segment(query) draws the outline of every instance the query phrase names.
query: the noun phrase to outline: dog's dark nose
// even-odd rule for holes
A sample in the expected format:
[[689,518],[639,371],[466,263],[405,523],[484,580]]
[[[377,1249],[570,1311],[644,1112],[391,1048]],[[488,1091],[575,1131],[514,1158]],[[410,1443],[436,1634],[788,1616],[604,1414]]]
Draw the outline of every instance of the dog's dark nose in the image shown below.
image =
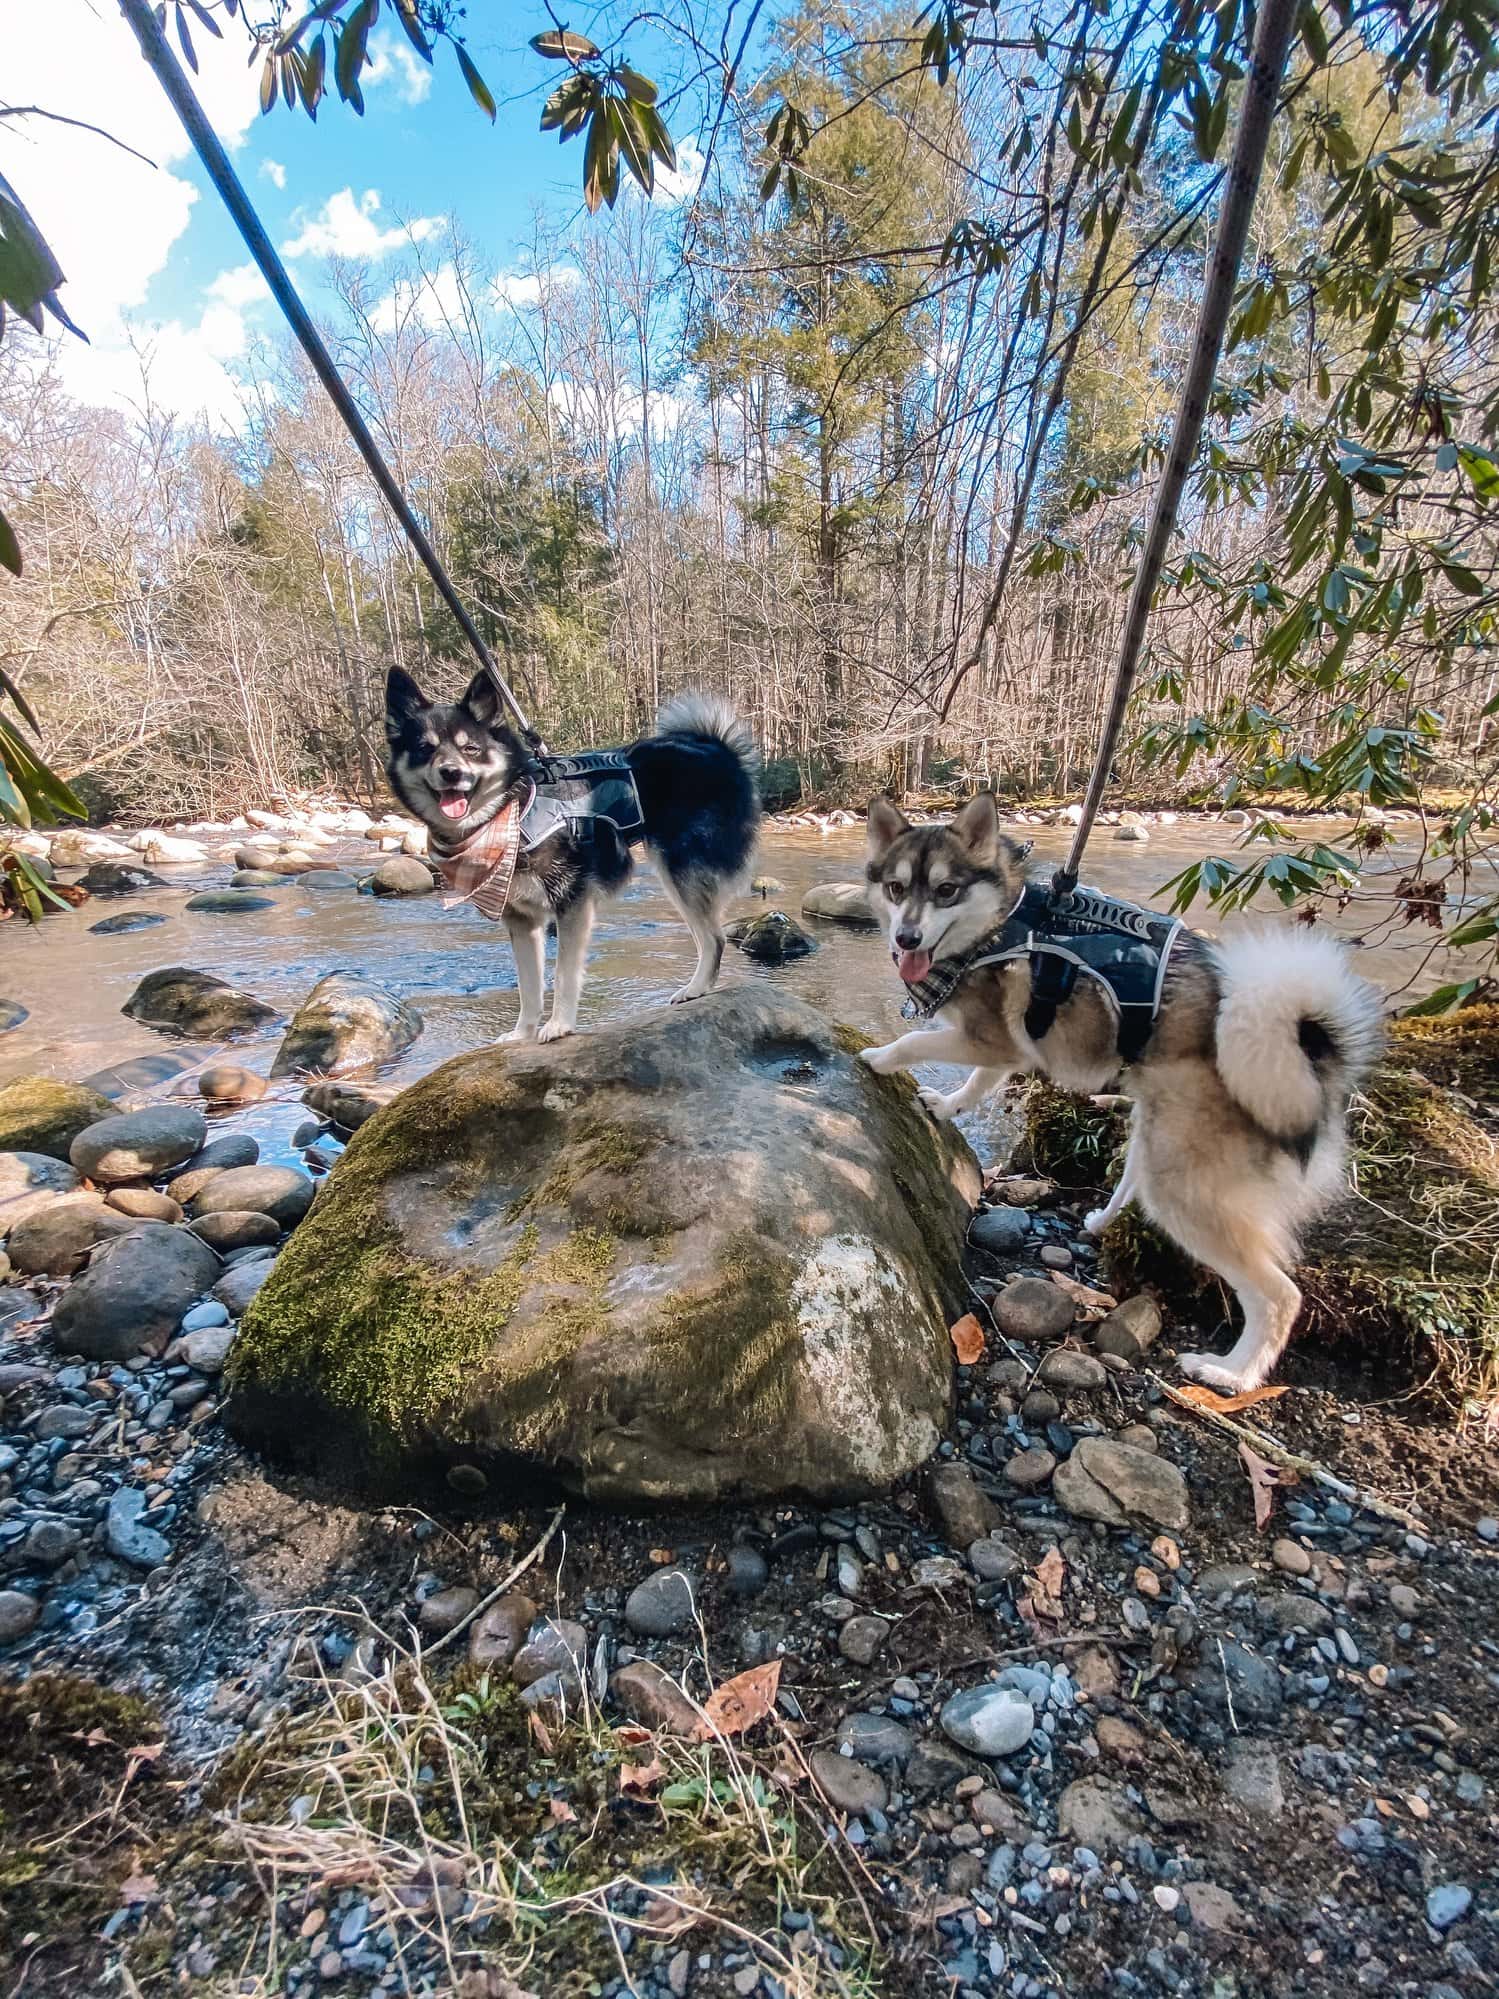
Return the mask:
[[917,950],[921,943],[921,934],[918,929],[902,928],[895,932],[895,943],[899,949],[909,951]]
[[444,764],[439,766],[438,774],[444,786],[448,788],[453,788],[459,785],[465,775],[464,769],[454,764]]

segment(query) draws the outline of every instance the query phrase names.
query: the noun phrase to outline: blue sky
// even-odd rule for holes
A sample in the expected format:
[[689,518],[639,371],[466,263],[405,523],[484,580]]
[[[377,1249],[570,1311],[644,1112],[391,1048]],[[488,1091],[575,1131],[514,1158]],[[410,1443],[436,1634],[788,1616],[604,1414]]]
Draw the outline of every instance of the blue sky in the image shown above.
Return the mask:
[[[36,120],[0,121],[0,168],[28,203],[69,276],[64,301],[91,338],[90,352],[59,342],[58,360],[70,389],[86,401],[140,403],[140,349],[151,354],[151,400],[168,408],[234,422],[233,373],[250,340],[279,329],[243,248],[111,0],[50,0],[7,23],[5,97],[97,123],[156,163],[148,168],[91,134]],[[377,27],[362,120],[331,98],[314,125],[280,106],[262,119],[242,31],[228,21],[222,43],[198,32],[198,92],[278,247],[314,306],[330,251],[362,258],[378,270],[400,254],[403,222],[433,237],[451,217],[499,273],[521,265],[535,207],[564,222],[580,213],[581,151],[537,130],[541,101],[560,73],[526,47],[527,36],[548,23],[540,0],[469,0],[468,46],[500,106],[494,126],[471,102],[448,49],[429,70],[391,22]],[[643,41],[629,47],[638,65],[660,74],[664,51]]]

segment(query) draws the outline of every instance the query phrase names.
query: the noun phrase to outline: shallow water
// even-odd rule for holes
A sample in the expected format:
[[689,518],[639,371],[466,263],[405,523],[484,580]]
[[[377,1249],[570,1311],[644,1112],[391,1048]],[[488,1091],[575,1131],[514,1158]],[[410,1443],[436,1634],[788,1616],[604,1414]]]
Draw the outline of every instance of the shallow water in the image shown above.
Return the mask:
[[[335,968],[355,969],[385,983],[420,1010],[427,1030],[388,1073],[406,1083],[454,1054],[493,1040],[512,1025],[517,1007],[513,966],[503,932],[468,909],[445,914],[437,896],[382,901],[347,890],[315,890],[298,881],[270,892],[275,907],[255,914],[187,913],[186,896],[229,879],[226,865],[163,872],[171,886],[49,917],[38,930],[14,921],[0,930],[0,996],[30,1008],[30,1018],[0,1037],[0,1083],[27,1072],[95,1080],[124,1103],[161,1095],[174,1084],[159,1072],[181,1062],[186,1071],[209,1059],[207,1044],[180,1044],[126,1018],[119,1010],[146,971],[175,963],[203,970],[250,990],[289,1014],[319,978]],[[694,958],[690,939],[645,865],[628,890],[601,910],[580,1017],[583,1027],[657,1007],[690,976]],[[758,967],[729,947],[722,982],[765,978],[783,984],[834,1016],[882,1038],[899,1031],[902,993],[879,933],[807,919],[820,950],[785,967]],[[1101,827],[1090,850],[1087,880],[1108,891],[1159,903],[1158,887],[1194,858],[1232,850],[1233,831],[1196,820],[1153,830],[1149,846],[1122,843]],[[755,867],[786,885],[770,902],[798,915],[804,892],[815,883],[859,878],[863,836],[855,828],[828,833],[770,829],[762,842]],[[1360,969],[1390,990],[1414,980],[1406,999],[1460,974],[1460,960],[1443,950],[1425,964],[1432,933],[1414,927],[1360,951]],[[289,1156],[291,1132],[305,1120],[296,1085],[232,1117],[232,1128],[253,1130],[268,1157]],[[988,1105],[963,1122],[981,1154],[992,1154],[1006,1131],[1002,1112]],[[89,924],[121,911],[162,913],[167,922],[113,937],[91,935]],[[1068,829],[1034,827],[1036,864],[1056,864],[1066,855]],[[264,1072],[280,1032],[278,1023],[265,1035],[235,1045],[236,1056]],[[372,849],[358,841],[330,851],[328,857],[373,865]],[[1413,849],[1395,846],[1381,858],[1393,880]],[[744,897],[732,914],[761,907],[758,897]],[[99,1076],[153,1056],[144,1068]],[[933,1068],[948,1083],[958,1072]]]

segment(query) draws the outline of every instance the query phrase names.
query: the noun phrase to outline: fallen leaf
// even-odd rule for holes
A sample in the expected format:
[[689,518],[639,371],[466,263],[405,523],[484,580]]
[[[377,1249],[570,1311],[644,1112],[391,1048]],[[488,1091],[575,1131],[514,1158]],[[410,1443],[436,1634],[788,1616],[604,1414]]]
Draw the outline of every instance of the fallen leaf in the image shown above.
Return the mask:
[[1047,1552],[1036,1568],[1036,1577],[1048,1595],[1060,1600],[1066,1576],[1066,1563],[1058,1547],[1054,1545]]
[[1288,1384],[1267,1385],[1237,1394],[1224,1396],[1201,1384],[1189,1383],[1175,1389],[1176,1398],[1180,1401],[1216,1414],[1232,1414],[1288,1393]]
[[1077,1304],[1086,1309],[1108,1312],[1116,1308],[1118,1301],[1113,1295],[1086,1285],[1057,1271],[1050,1271],[1051,1281]]
[[977,1317],[971,1313],[963,1316],[950,1329],[950,1338],[957,1361],[961,1365],[970,1366],[976,1364],[982,1357],[985,1346],[984,1332]]
[[623,1763],[620,1768],[620,1793],[644,1797],[648,1796],[658,1788],[664,1773],[659,1758],[652,1758],[649,1762],[640,1764]]
[[549,1813],[554,1824],[577,1823],[577,1814],[570,1804],[563,1798],[554,1796],[549,1799]]
[[747,1670],[716,1688],[704,1703],[704,1720],[698,1724],[696,1739],[706,1740],[718,1735],[728,1736],[742,1734],[772,1713],[779,1686],[782,1662],[778,1657],[764,1665]]
[[529,1726],[543,1752],[549,1755],[553,1753],[553,1740],[550,1732],[539,1715],[532,1710],[528,1716]]
[[123,1903],[132,1904],[150,1901],[156,1897],[158,1888],[155,1875],[133,1872],[121,1882],[119,1891]]
[[625,1746],[637,1747],[653,1739],[650,1730],[637,1724],[622,1724],[615,1727],[614,1732],[616,1739]]
[[1261,1532],[1268,1527],[1272,1516],[1275,1491],[1281,1487],[1297,1484],[1296,1475],[1260,1457],[1242,1442],[1239,1446],[1239,1457],[1252,1486],[1256,1526]]
[[645,1905],[638,1919],[640,1926],[655,1936],[669,1938],[683,1934],[697,1926],[703,1919],[708,1907],[708,1899],[685,1887],[674,1897],[657,1896]]

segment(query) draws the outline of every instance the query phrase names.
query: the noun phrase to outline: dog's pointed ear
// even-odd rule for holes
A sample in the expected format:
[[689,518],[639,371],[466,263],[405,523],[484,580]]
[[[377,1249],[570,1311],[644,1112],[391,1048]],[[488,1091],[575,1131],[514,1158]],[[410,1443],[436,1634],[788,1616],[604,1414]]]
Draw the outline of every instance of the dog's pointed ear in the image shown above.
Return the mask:
[[398,666],[392,666],[388,673],[386,685],[386,732],[392,742],[400,741],[410,723],[419,717],[429,704],[421,688],[405,670]]
[[978,794],[961,809],[951,823],[950,832],[973,860],[980,862],[991,862],[997,858],[1000,835],[997,805],[993,793],[986,791]]
[[481,668],[471,680],[462,698],[461,705],[484,728],[491,728],[499,718],[500,700],[493,678],[486,669]]
[[868,855],[871,862],[878,862],[897,838],[908,829],[908,822],[891,799],[882,794],[870,802],[867,820]]

